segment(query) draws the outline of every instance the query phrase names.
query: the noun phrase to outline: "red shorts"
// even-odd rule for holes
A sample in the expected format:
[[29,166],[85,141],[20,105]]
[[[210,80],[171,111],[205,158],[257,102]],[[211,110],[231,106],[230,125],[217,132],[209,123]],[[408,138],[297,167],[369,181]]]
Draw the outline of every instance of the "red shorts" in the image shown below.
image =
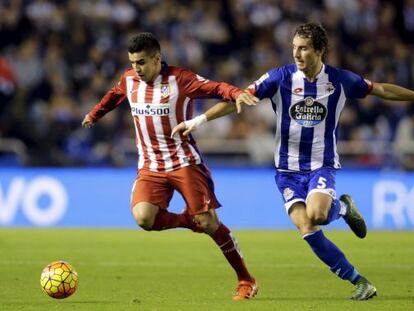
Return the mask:
[[221,206],[214,193],[214,184],[209,169],[203,164],[192,165],[169,172],[154,172],[146,170],[140,170],[134,183],[131,196],[131,208],[140,202],[148,202],[157,206],[163,209],[167,208],[175,190],[181,194],[186,204],[187,211],[190,215],[194,215],[206,212],[211,208],[215,209]]

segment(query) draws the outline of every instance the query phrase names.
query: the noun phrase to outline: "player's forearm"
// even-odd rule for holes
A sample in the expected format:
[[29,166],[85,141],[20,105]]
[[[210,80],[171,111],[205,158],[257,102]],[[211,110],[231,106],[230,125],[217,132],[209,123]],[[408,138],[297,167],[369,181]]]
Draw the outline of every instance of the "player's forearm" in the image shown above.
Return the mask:
[[207,118],[207,122],[221,117],[227,115],[236,111],[236,107],[234,103],[230,102],[220,102],[215,105],[207,110],[204,114],[205,114]]
[[[231,102],[219,102],[204,113],[193,118],[189,120],[184,121],[183,123],[185,126],[180,129],[176,129],[177,127],[172,131],[172,137],[176,131],[185,130],[184,133],[185,135],[186,131],[190,132],[195,130],[202,125],[207,122],[226,115],[236,111],[236,106]],[[180,124],[178,127],[182,126]]]
[[[232,85],[225,82],[216,82],[217,84],[215,89],[215,93],[223,98],[223,100],[231,101],[233,100],[235,101],[239,95],[243,93],[244,91],[235,86]],[[214,83],[213,81],[210,82]]]
[[110,90],[102,99],[88,114],[93,122],[95,122],[99,119],[103,117],[104,115],[117,107],[122,103],[125,98],[126,97],[122,94],[117,93],[112,90]]
[[386,83],[375,83],[374,86],[373,90],[370,94],[389,100],[410,101],[414,101],[414,91],[405,88],[394,84]]

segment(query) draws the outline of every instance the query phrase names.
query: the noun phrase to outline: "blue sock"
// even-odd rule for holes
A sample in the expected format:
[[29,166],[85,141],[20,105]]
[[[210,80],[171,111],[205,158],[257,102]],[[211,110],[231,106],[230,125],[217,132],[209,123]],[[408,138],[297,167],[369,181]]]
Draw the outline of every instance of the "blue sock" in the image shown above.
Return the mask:
[[327,218],[324,223],[320,224],[322,225],[326,225],[339,218],[343,215],[340,214],[341,208],[341,203],[338,199],[334,199],[332,203]]
[[330,270],[341,278],[348,281],[354,282],[358,279],[359,275],[357,271],[348,261],[345,256],[339,248],[323,235],[322,229],[318,231],[304,235],[304,238],[310,246],[316,255],[326,264],[330,267]]

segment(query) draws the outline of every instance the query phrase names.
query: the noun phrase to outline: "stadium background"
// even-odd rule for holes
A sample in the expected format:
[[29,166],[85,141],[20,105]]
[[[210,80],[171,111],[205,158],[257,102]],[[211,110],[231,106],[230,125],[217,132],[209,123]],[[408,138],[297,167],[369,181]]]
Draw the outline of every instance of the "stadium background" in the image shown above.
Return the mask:
[[[241,87],[246,86],[270,68],[291,62],[291,36],[296,24],[310,20],[319,21],[327,28],[330,39],[330,50],[326,60],[330,64],[350,69],[374,81],[395,83],[414,90],[414,1],[340,0],[308,1],[290,0],[270,1],[262,0],[182,1],[136,0],[92,1],[0,0],[0,226],[46,226],[135,227],[128,206],[130,188],[135,175],[136,157],[133,125],[126,104],[109,114],[91,130],[81,129],[80,123],[84,115],[117,80],[123,70],[128,66],[125,47],[129,35],[139,31],[151,31],[160,39],[164,58],[168,63],[184,66],[211,79],[230,82]],[[347,191],[354,195],[372,229],[414,229],[414,175],[410,172],[414,167],[414,103],[393,103],[370,97],[360,101],[348,101],[340,121],[340,151],[344,168],[338,175],[338,192]],[[213,172],[219,199],[224,206],[220,211],[223,220],[233,228],[292,228],[274,183],[272,165],[274,116],[270,107],[263,106],[245,110],[240,116],[229,116],[209,123],[196,133],[200,148]],[[199,100],[196,105],[198,113],[214,104],[215,100]],[[173,210],[180,210],[184,203],[176,196],[172,204]],[[345,228],[338,221],[332,228]],[[101,210],[97,217],[96,206]]]

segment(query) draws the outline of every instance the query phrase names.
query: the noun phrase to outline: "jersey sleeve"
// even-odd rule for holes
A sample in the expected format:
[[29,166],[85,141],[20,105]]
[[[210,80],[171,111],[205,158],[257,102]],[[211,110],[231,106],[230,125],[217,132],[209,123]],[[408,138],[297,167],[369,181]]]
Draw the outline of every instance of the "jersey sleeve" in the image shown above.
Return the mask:
[[254,95],[260,99],[269,98],[273,97],[273,96],[277,91],[280,85],[280,81],[282,80],[282,71],[279,69],[274,69],[270,71],[263,74],[260,78],[249,85],[247,90],[253,95]]
[[367,96],[371,91],[373,87],[372,82],[363,78],[363,77],[348,70],[341,70],[340,74],[341,78],[341,82],[344,88],[345,93],[347,98],[363,98]]
[[120,79],[118,83],[114,86],[106,93],[98,104],[94,106],[94,107],[88,114],[92,121],[92,122],[96,122],[97,120],[101,118],[107,113],[111,111],[120,105],[124,100],[126,96],[126,83],[125,74],[123,74]]
[[226,100],[235,100],[244,91],[234,86],[224,82],[218,82],[209,80],[186,69],[181,68],[178,77],[180,86],[185,94],[187,96],[191,98],[202,97],[214,97],[219,96]]

